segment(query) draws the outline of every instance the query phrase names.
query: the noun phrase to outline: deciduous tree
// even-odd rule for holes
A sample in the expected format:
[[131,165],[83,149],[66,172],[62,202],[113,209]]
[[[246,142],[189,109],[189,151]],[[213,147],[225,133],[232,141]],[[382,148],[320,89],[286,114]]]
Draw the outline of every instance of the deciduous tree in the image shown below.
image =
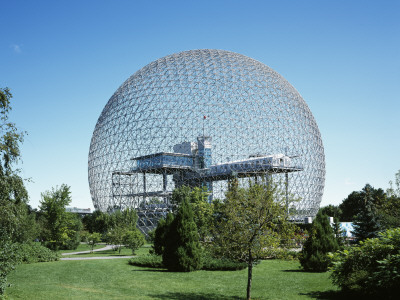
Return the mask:
[[70,191],[70,187],[64,184],[59,188],[54,188],[50,191],[43,192],[39,207],[45,222],[44,223],[44,228],[45,232],[43,236],[45,239],[45,245],[51,249],[56,250],[65,245],[72,235],[74,234],[68,226],[69,217],[65,207],[71,202]]
[[215,224],[213,232],[213,243],[215,253],[220,256],[247,263],[248,267],[247,298],[249,300],[251,296],[252,272],[254,263],[262,257],[264,248],[271,247],[276,247],[280,244],[281,235],[288,224],[286,217],[286,207],[284,202],[278,195],[279,193],[276,187],[271,183],[267,185],[250,184],[249,188],[239,188],[237,182],[234,181],[227,192],[225,201],[217,205],[216,210],[218,217]]

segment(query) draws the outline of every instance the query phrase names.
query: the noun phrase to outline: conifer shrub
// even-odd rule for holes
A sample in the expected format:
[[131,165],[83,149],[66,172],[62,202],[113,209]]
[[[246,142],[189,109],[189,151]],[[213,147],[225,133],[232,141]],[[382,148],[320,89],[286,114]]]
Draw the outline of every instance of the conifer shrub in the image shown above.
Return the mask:
[[319,272],[323,272],[327,271],[330,262],[330,258],[328,257],[328,253],[333,252],[339,249],[337,241],[332,228],[329,222],[329,217],[321,213],[323,212],[318,212],[315,219],[312,224],[309,237],[306,241],[303,249],[301,254],[299,258],[301,265],[305,271]]
[[183,197],[176,216],[166,231],[165,236],[165,247],[162,256],[164,265],[168,270],[172,271],[187,272],[201,269],[202,265],[202,251],[199,240],[199,237],[196,226],[193,219],[193,213],[187,197]]
[[160,219],[154,232],[154,237],[153,246],[151,252],[152,253],[158,255],[162,255],[164,251],[166,242],[166,235],[173,220],[174,220],[174,216],[172,213],[168,213],[166,219]]

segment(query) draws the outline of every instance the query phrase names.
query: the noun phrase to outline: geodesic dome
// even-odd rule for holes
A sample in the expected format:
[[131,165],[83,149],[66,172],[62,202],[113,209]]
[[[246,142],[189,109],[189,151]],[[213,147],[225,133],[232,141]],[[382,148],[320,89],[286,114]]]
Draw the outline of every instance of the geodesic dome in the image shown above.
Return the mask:
[[139,207],[151,203],[168,203],[172,190],[179,185],[202,186],[208,190],[211,198],[224,198],[229,180],[237,178],[244,183],[251,177],[255,179],[270,176],[279,184],[284,195],[299,199],[290,205],[295,219],[316,215],[323,193],[325,178],[325,162],[323,145],[318,127],[308,106],[296,90],[279,74],[267,66],[251,58],[230,51],[204,49],[180,52],[158,59],[139,70],[123,83],[108,101],[97,122],[90,145],[88,167],[90,191],[95,208],[104,211],[114,208]]

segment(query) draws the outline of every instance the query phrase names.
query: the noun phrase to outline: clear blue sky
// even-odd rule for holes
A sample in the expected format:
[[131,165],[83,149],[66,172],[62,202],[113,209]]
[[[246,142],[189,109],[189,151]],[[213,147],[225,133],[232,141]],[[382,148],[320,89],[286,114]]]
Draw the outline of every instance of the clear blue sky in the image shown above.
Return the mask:
[[386,189],[400,165],[400,1],[306,1],[217,1],[74,1],[13,1],[1,0],[0,37],[0,87],[10,87],[14,96],[12,118],[21,130],[26,130],[28,134],[22,147],[22,176],[33,180],[27,184],[32,207],[38,207],[41,192],[63,183],[71,185],[73,205],[84,208],[93,207],[90,197],[87,176],[87,161],[90,139],[100,112],[116,89],[134,72],[157,58],[184,50],[210,48],[234,51],[261,61],[285,77],[300,93],[308,104],[319,126],[324,144],[326,157],[326,184],[322,205],[339,204],[350,192],[361,189],[366,183]]

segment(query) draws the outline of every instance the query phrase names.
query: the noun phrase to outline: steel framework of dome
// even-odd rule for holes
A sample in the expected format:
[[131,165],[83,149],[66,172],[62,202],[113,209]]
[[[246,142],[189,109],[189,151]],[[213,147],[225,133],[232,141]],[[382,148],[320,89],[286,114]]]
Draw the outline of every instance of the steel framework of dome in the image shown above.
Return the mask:
[[[243,55],[227,51],[206,49],[181,52],[164,57],[149,64],[138,71],[122,84],[109,100],[98,119],[92,138],[89,152],[88,169],[90,191],[95,208],[104,211],[117,207],[121,209],[133,207],[138,209],[142,226],[154,226],[158,217],[164,213],[174,187],[184,185],[204,187],[210,194],[209,198],[224,198],[229,180],[236,178],[244,185],[250,176],[254,180],[270,176],[279,184],[284,196],[300,199],[290,205],[294,220],[316,215],[323,193],[325,178],[325,162],[323,145],[318,127],[310,110],[298,92],[279,74],[264,64]],[[156,205],[147,205],[152,202],[165,203]]]

